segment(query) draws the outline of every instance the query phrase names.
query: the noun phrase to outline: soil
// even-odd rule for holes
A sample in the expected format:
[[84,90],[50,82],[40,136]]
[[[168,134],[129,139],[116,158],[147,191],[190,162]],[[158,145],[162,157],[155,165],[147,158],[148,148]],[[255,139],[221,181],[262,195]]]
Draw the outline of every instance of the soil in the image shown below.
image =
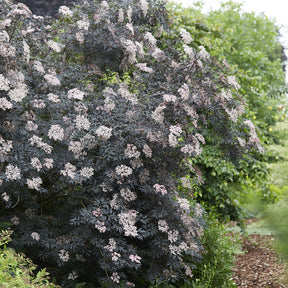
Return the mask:
[[246,237],[241,237],[243,254],[235,256],[235,265],[233,278],[238,287],[239,288],[284,288],[288,288],[287,273],[287,267],[285,263],[281,262],[279,257],[273,248],[273,243],[276,241],[272,235],[263,235],[253,234]]

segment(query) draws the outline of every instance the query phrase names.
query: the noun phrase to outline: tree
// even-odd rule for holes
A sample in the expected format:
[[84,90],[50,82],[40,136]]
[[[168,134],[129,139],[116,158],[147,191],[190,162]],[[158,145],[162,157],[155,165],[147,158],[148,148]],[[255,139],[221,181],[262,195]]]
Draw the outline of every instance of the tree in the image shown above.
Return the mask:
[[[214,57],[219,61],[224,61],[233,72],[239,84],[238,92],[245,100],[245,112],[243,116],[253,122],[262,144],[268,144],[278,140],[277,135],[271,131],[273,125],[283,117],[281,106],[283,95],[275,95],[275,91],[283,91],[285,74],[282,68],[282,61],[281,47],[279,40],[278,28],[273,21],[263,14],[247,13],[242,12],[240,4],[230,1],[221,6],[220,10],[213,10],[206,14],[201,13],[201,3],[194,7],[185,9],[175,4],[170,5],[169,14],[171,19],[170,34],[166,33],[162,37],[176,39],[178,34],[185,31],[192,35],[192,41],[188,44],[192,49],[202,44],[212,57]],[[223,148],[216,145],[212,136],[209,142],[207,137],[203,152],[198,158],[193,160],[194,165],[198,165],[201,171],[204,182],[197,196],[198,201],[205,201],[210,208],[216,206],[217,212],[223,217],[239,220],[242,216],[240,202],[248,189],[256,191],[266,191],[270,189],[267,178],[269,173],[265,163],[273,157],[266,146],[265,153],[251,152],[249,157],[235,158],[233,153],[223,152]],[[208,130],[206,134],[213,135],[213,131]]]

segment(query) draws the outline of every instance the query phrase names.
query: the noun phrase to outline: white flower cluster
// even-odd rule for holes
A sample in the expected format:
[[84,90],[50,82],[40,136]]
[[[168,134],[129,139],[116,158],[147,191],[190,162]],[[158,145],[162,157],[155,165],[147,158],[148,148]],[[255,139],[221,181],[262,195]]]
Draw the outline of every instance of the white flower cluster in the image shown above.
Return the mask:
[[9,80],[4,77],[4,75],[0,74],[0,92],[1,90],[4,91],[8,91],[10,88],[10,84]]
[[103,210],[102,212],[101,208],[97,208],[97,209],[92,211],[92,215],[96,217],[99,217],[103,215]]
[[0,160],[3,160],[5,155],[10,152],[13,147],[12,143],[13,142],[9,140],[5,141],[5,140],[0,134]]
[[227,78],[228,84],[229,84],[235,88],[237,91],[241,86],[237,83],[236,78],[235,76],[234,76],[228,76]]
[[131,23],[127,23],[125,27],[130,31],[132,35],[134,35],[134,31],[133,24]]
[[37,241],[41,240],[40,239],[40,235],[36,232],[32,232],[31,235],[32,239],[36,240]]
[[11,109],[13,107],[12,103],[7,100],[7,99],[3,97],[1,98],[0,99],[0,109],[4,110],[5,111],[7,109]]
[[82,156],[85,156],[87,153],[84,152],[83,154],[82,150],[84,149],[83,143],[82,145],[82,142],[78,141],[70,141],[68,148],[68,151],[72,151],[74,153],[74,157],[77,159]]
[[164,94],[163,97],[164,102],[169,103],[169,102],[176,103],[177,101],[177,97],[174,95],[168,94]]
[[76,167],[70,163],[68,161],[65,165],[65,169],[61,170],[60,173],[61,174],[64,176],[67,176],[71,178],[71,179],[75,179],[76,175]]
[[28,93],[28,89],[25,83],[19,83],[15,88],[10,90],[8,93],[8,95],[12,101],[19,102],[20,102],[26,97]]
[[88,20],[84,18],[85,19],[82,19],[78,21],[77,20],[77,25],[79,29],[87,31],[89,28],[89,26],[90,24]]
[[43,76],[45,77],[44,78],[47,82],[49,84],[53,86],[61,86],[61,83],[59,79],[56,75],[52,74],[47,74]]
[[39,159],[40,158],[34,157],[31,159],[30,165],[31,164],[33,168],[35,168],[38,172],[42,169],[42,165]]
[[5,202],[8,202],[10,198],[10,196],[5,192],[1,194],[2,198]]
[[144,38],[146,41],[148,47],[154,50],[156,47],[157,41],[153,35],[149,32],[146,32],[144,36]]
[[115,262],[121,257],[121,254],[117,252],[113,251],[115,252],[112,252],[111,257],[112,261]]
[[124,21],[124,13],[122,8],[121,7],[118,11],[118,22],[121,23]]
[[186,29],[183,28],[180,30],[180,34],[182,39],[185,44],[188,44],[192,42],[192,38],[190,34]]
[[109,241],[109,245],[104,246],[104,249],[106,249],[112,253],[116,248],[116,241],[112,238],[110,238]]
[[168,232],[169,228],[168,224],[167,224],[166,220],[159,220],[158,223],[158,227],[159,231],[164,232]]
[[33,146],[35,145],[40,148],[44,150],[47,154],[51,154],[53,149],[50,145],[42,141],[42,138],[35,135],[33,135],[29,140],[30,144]]
[[132,41],[128,39],[123,42],[123,45],[125,49],[126,54],[128,57],[128,62],[131,64],[133,64],[137,62],[136,56],[137,48],[133,41]]
[[[0,31],[0,55],[3,57],[14,57],[16,52],[16,48],[13,46],[9,44],[10,38],[8,33],[6,32],[8,31],[2,30],[4,31]],[[6,23],[9,27],[10,25],[7,21]],[[3,24],[2,22],[1,24]]]
[[137,149],[137,147],[135,145],[131,144],[127,144],[127,146],[124,152],[125,156],[130,159],[133,158],[139,158],[141,154]]
[[187,84],[185,82],[178,90],[177,92],[179,93],[183,101],[187,101],[189,98],[189,88]]
[[56,124],[57,125],[51,125],[51,126],[48,132],[48,137],[51,139],[56,140],[54,141],[60,140],[60,141],[64,139],[64,130],[60,125]]
[[128,188],[124,188],[120,190],[120,194],[125,201],[130,202],[136,200],[137,196],[135,192],[133,192]]
[[25,60],[27,64],[29,63],[30,59],[30,48],[28,44],[27,45],[26,41],[23,40],[23,56],[24,62]]
[[118,92],[121,96],[122,97],[127,100],[131,102],[132,105],[134,105],[138,104],[138,100],[135,94],[130,93],[125,84],[120,84],[120,89],[119,87]]
[[99,230],[100,233],[105,233],[107,229],[107,227],[106,227],[104,222],[102,221],[97,220],[96,225],[95,223],[95,228]]
[[74,280],[78,278],[78,275],[74,270],[70,273],[69,274],[67,279],[70,280],[74,281]]
[[136,63],[138,64],[134,65],[142,71],[145,72],[150,73],[150,74],[154,72],[154,70],[152,68],[148,67],[147,68],[147,63]]
[[130,256],[129,254],[129,259],[133,262],[141,264],[139,263],[141,263],[141,259],[142,259],[139,255],[135,254],[131,254]]
[[140,0],[140,6],[143,13],[144,17],[146,17],[148,9],[148,2],[145,0]]
[[64,169],[60,170],[60,174],[64,176],[68,176],[69,177],[73,180],[80,180],[80,183],[83,179],[83,178],[87,180],[87,179],[91,178],[94,174],[94,169],[91,167],[83,167],[79,170],[77,172],[77,170],[76,166],[75,166],[69,162],[67,162],[64,167]]
[[118,283],[120,282],[120,277],[118,273],[117,272],[113,272],[111,276],[110,277],[110,278],[113,282]]
[[142,150],[144,154],[147,158],[152,158],[152,151],[150,147],[146,144],[143,146],[143,150]]
[[132,22],[132,18],[133,10],[131,6],[129,4],[129,6],[126,13],[127,15],[127,17],[129,22]]
[[183,45],[183,49],[185,53],[186,54],[187,54],[190,59],[193,60],[195,57],[195,53],[192,48],[185,44]]
[[73,88],[73,89],[68,90],[68,99],[72,99],[83,100],[85,93],[77,88]]
[[261,147],[259,138],[258,138],[254,124],[249,120],[247,120],[243,123],[248,126],[250,130],[249,135],[249,137],[248,144],[252,145],[256,145],[257,148],[262,154],[264,151],[263,147]]
[[90,122],[85,116],[81,115],[77,115],[75,120],[76,128],[80,130],[84,129],[85,130],[89,130],[90,126]]
[[64,46],[50,39],[50,40],[47,41],[47,43],[48,47],[52,49],[54,51],[58,53],[59,53],[63,50]]
[[56,95],[52,93],[49,93],[47,96],[48,100],[54,103],[59,103],[60,101],[59,97]]
[[164,109],[167,107],[164,105],[160,105],[162,106],[158,106],[152,113],[151,118],[157,122],[157,123],[162,124],[163,124],[164,120]]
[[204,46],[201,46],[197,47],[201,50],[198,52],[199,57],[205,61],[209,59],[210,57],[210,55],[206,50]]
[[180,207],[184,212],[189,213],[191,208],[191,206],[188,200],[184,198],[177,198],[177,201]]
[[34,189],[39,191],[40,186],[43,182],[41,178],[39,177],[34,177],[31,179],[27,179],[27,182],[26,182],[28,186],[29,189]]
[[110,202],[111,209],[112,208],[116,210],[118,210],[120,207],[121,202],[120,201],[118,197],[118,194],[114,194],[112,200]]
[[181,177],[180,179],[181,181],[181,185],[185,188],[191,188],[192,186],[191,181],[186,177]]
[[123,227],[125,236],[130,236],[135,237],[138,235],[137,228],[135,225],[138,212],[134,210],[128,210],[128,212],[123,212],[119,214],[118,213],[119,222]]
[[68,262],[70,258],[69,253],[67,250],[63,249],[61,249],[58,254],[59,257],[61,261],[66,262]]
[[61,6],[59,7],[58,12],[60,15],[67,16],[72,16],[73,14],[73,13],[69,8],[69,7],[62,5],[64,6]]
[[16,226],[17,224],[18,226],[20,222],[19,218],[15,215],[16,216],[13,216],[10,220],[12,224]]
[[121,176],[122,177],[126,177],[132,174],[133,172],[132,168],[129,167],[125,165],[121,165],[117,166],[115,170],[117,175]]
[[177,242],[179,236],[179,232],[178,230],[174,230],[172,231],[168,231],[168,239],[170,242],[171,243]]
[[112,135],[112,128],[108,128],[108,127],[102,125],[102,126],[99,127],[95,132],[98,137],[102,140],[108,140]]
[[167,191],[165,186],[163,185],[161,185],[157,183],[157,185],[156,183],[153,187],[156,193],[159,193],[163,195],[167,194]]
[[18,167],[11,164],[10,164],[6,166],[6,169],[5,174],[6,178],[8,181],[13,180],[17,180],[21,179],[21,171]]
[[94,174],[94,169],[91,167],[83,167],[83,169],[82,167],[80,171],[79,174],[80,172],[80,177],[84,178],[88,178],[87,179],[92,177]]
[[42,109],[46,107],[46,106],[45,102],[41,99],[35,99],[31,101],[34,108]]
[[183,132],[179,124],[178,125],[174,125],[170,126],[169,131],[170,129],[170,133],[168,137],[169,143],[170,146],[172,147],[176,147],[178,144],[178,136],[179,138],[182,132]]

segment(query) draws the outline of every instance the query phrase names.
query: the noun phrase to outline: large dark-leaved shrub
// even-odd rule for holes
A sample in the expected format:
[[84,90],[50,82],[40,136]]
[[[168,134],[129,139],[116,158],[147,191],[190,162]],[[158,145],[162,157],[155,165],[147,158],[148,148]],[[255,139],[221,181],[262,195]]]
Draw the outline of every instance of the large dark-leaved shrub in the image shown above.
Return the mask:
[[[184,43],[179,50],[173,41],[161,51],[157,39],[167,27],[163,2],[151,1],[151,8],[145,0],[137,1],[103,2],[87,0],[72,10],[65,6],[60,7],[58,20],[48,23],[45,18],[33,15],[24,4],[11,4],[8,0],[1,0],[0,29],[0,148],[1,222],[11,222],[14,231],[12,244],[16,249],[24,251],[35,263],[45,266],[65,286],[72,286],[74,280],[91,282],[98,287],[103,281],[111,287],[127,284],[146,287],[154,279],[176,282],[193,276],[192,270],[201,259],[202,248],[200,240],[204,227],[201,205],[187,201],[178,189],[180,179],[185,190],[201,181],[201,171],[187,160],[200,155],[207,136],[213,139],[214,143],[238,155],[260,146],[252,122],[242,120],[243,102],[237,95],[238,84],[225,67],[213,60],[203,47],[193,49],[186,45],[192,39],[187,31],[182,31],[178,40]],[[195,176],[194,183],[184,177],[189,171]],[[210,136],[201,132],[210,130]],[[161,11],[158,18],[155,11]]]

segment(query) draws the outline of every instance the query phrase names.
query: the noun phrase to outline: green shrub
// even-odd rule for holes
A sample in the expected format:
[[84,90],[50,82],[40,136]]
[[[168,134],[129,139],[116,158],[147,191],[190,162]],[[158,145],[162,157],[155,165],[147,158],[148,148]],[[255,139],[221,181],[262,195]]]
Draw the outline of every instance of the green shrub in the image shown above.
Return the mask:
[[234,265],[234,256],[240,245],[235,236],[229,236],[225,226],[218,221],[214,213],[210,213],[207,220],[207,225],[202,240],[203,246],[205,250],[202,260],[197,266],[197,267],[193,272],[196,279],[193,283],[192,287],[207,288],[231,288],[236,286],[232,278],[232,269]]
[[1,287],[3,288],[7,287],[8,288],[55,288],[60,286],[55,285],[50,282],[48,278],[49,275],[44,268],[35,274],[34,273],[37,268],[25,255],[17,253],[12,249],[5,246],[11,241],[10,235],[13,233],[9,230],[0,232],[0,279]]

